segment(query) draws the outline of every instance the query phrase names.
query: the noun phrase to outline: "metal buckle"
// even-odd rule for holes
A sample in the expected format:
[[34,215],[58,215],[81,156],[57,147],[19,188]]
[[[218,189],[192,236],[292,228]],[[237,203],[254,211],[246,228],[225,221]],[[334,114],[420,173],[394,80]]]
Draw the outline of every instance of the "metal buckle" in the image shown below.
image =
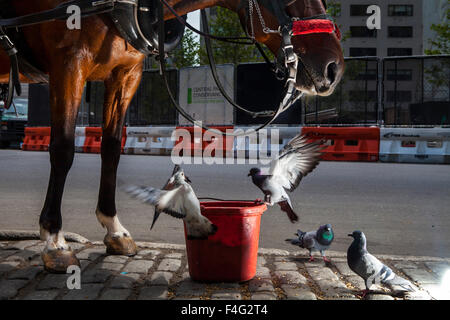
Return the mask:
[[7,35],[0,35],[0,43],[2,46],[4,50],[9,50],[15,47],[14,46],[14,45]]

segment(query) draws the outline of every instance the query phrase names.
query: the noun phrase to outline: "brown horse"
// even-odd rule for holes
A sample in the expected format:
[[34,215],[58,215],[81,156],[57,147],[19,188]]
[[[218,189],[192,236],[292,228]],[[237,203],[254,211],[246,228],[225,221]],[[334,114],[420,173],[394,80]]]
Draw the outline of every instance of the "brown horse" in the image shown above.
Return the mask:
[[[26,42],[39,68],[47,73],[49,77],[51,116],[51,141],[49,150],[51,169],[46,199],[39,220],[42,240],[47,242],[42,256],[46,270],[57,272],[65,272],[67,266],[79,263],[75,255],[66,244],[62,231],[61,204],[66,177],[71,167],[74,156],[74,135],[76,119],[85,83],[90,80],[104,81],[105,87],[103,118],[103,135],[101,149],[102,168],[100,186],[96,214],[99,222],[108,230],[104,240],[109,254],[135,255],[137,250],[136,246],[129,232],[121,225],[117,216],[115,203],[116,177],[121,148],[122,129],[127,108],[141,81],[144,56],[123,39],[108,15],[104,14],[83,18],[80,30],[67,30],[65,21],[54,21],[21,28]],[[296,89],[312,94],[326,95],[331,94],[343,74],[344,64],[341,46],[335,34],[322,33],[292,37],[292,41],[296,54],[301,56],[304,67],[299,69]],[[238,13],[242,22],[246,21],[245,10],[240,7],[241,0],[169,0],[169,4],[181,15],[200,9],[216,6],[222,6]],[[326,13],[322,0],[286,1],[286,11],[289,16],[302,18]],[[24,15],[53,8],[66,0],[10,0],[16,16]],[[254,17],[255,37],[257,41],[264,44],[274,53],[278,51],[281,41],[279,34],[265,34],[257,17]],[[4,51],[0,50],[0,83],[8,82],[9,61]],[[277,20],[268,9],[260,7],[267,26],[272,29],[278,29]],[[165,20],[173,18],[169,11],[165,8]],[[25,82],[31,81],[21,74],[21,80]]]

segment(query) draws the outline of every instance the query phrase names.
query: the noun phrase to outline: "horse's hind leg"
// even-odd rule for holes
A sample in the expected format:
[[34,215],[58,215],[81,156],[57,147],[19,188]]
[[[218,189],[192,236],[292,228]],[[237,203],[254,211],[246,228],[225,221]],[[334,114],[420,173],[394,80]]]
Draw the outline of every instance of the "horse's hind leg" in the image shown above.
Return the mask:
[[121,150],[121,140],[123,127],[126,111],[139,84],[142,74],[142,63],[130,69],[123,69],[115,70],[110,78],[105,81],[105,97],[103,117],[103,132],[101,149],[102,165],[100,186],[98,202],[96,213],[98,220],[107,230],[104,242],[107,248],[107,253],[111,254],[126,255],[130,256],[135,255],[137,251],[137,247],[130,234],[121,224],[116,213],[115,197],[116,187],[116,176]]
[[42,255],[45,269],[50,272],[65,273],[69,265],[79,265],[79,261],[66,243],[62,230],[61,204],[64,187],[67,175],[72,165],[74,156],[74,138],[76,118],[79,105],[81,100],[84,83],[84,79],[80,72],[72,73],[61,70],[56,70],[50,73],[50,95],[51,117],[51,139],[49,149],[51,166],[51,170],[46,199],[39,219],[41,235],[41,239],[46,242]]

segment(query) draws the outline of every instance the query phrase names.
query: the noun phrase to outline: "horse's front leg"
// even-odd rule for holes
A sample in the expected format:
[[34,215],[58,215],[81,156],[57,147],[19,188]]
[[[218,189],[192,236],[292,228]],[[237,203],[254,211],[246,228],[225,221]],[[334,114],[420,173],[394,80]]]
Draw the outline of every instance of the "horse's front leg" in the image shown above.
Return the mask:
[[98,202],[96,213],[98,219],[102,226],[108,230],[104,240],[107,249],[107,253],[112,254],[132,256],[136,254],[137,248],[130,234],[121,224],[117,216],[115,203],[116,181],[116,176],[121,150],[121,143],[123,127],[126,111],[138,87],[142,74],[142,62],[130,69],[125,69],[115,70],[112,76],[105,81],[105,100],[103,115],[103,132],[101,149],[102,165],[100,186]]
[[61,204],[66,178],[72,164],[74,156],[74,141],[76,117],[81,100],[85,79],[81,68],[75,67],[79,65],[77,61],[69,62],[74,65],[72,70],[81,70],[77,72],[67,72],[59,63],[55,60],[55,68],[50,73],[50,81],[49,85],[50,91],[51,123],[51,139],[49,149],[51,169],[46,199],[39,219],[41,238],[46,243],[42,255],[45,269],[50,272],[65,273],[69,265],[79,265],[79,261],[66,243],[62,230]]

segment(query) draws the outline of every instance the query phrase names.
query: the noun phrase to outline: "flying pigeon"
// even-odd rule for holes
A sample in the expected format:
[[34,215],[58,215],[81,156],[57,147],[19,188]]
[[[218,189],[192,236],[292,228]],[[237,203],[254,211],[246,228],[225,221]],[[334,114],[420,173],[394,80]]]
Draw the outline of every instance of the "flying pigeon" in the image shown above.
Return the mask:
[[[176,164],[172,173],[172,177],[168,179],[168,180],[164,186],[163,186],[162,190],[172,190],[177,186],[173,183],[171,183],[171,180],[174,175],[181,170],[182,170],[180,166]],[[154,216],[150,230],[152,230],[155,223],[159,216],[162,211],[156,207],[155,206],[155,211]],[[167,211],[166,213],[176,218],[182,218],[185,216],[181,215],[177,215],[177,214],[173,212]],[[191,183],[191,181],[185,174],[185,180],[189,183]]]
[[355,231],[351,234],[347,235],[354,238],[354,239],[347,252],[347,261],[350,269],[360,276],[365,282],[366,289],[362,293],[363,299],[367,293],[370,292],[370,287],[375,283],[380,283],[390,285],[395,285],[399,286],[406,291],[415,291],[414,286],[407,280],[395,274],[389,267],[385,265],[379,260],[368,252],[366,246],[366,238],[363,232],[359,231]]
[[155,206],[155,214],[152,225],[152,227],[162,211],[176,218],[184,219],[186,226],[187,237],[189,240],[196,239],[207,239],[207,237],[216,233],[217,227],[201,214],[200,203],[195,194],[190,184],[190,180],[185,175],[183,170],[177,164],[174,169],[173,174],[162,190],[151,187],[145,187],[129,186],[126,190],[130,195],[148,204]]
[[312,171],[318,164],[320,159],[323,141],[319,141],[308,143],[306,136],[298,135],[289,141],[281,151],[279,156],[275,159],[271,161],[269,175],[263,175],[260,168],[252,168],[247,176],[251,176],[253,183],[262,190],[265,196],[265,202],[271,205],[278,203],[282,211],[286,212],[289,219],[293,223],[299,220],[297,214],[293,211],[291,201],[286,191],[292,192],[297,188],[302,178]]
[[330,260],[325,256],[324,251],[328,249],[333,241],[334,235],[331,224],[327,224],[319,227],[317,231],[304,232],[299,229],[295,235],[299,237],[295,239],[286,239],[285,241],[297,246],[304,248],[309,250],[310,257],[310,261],[315,261],[312,255],[312,251],[319,251],[322,257],[325,262],[330,262]]

